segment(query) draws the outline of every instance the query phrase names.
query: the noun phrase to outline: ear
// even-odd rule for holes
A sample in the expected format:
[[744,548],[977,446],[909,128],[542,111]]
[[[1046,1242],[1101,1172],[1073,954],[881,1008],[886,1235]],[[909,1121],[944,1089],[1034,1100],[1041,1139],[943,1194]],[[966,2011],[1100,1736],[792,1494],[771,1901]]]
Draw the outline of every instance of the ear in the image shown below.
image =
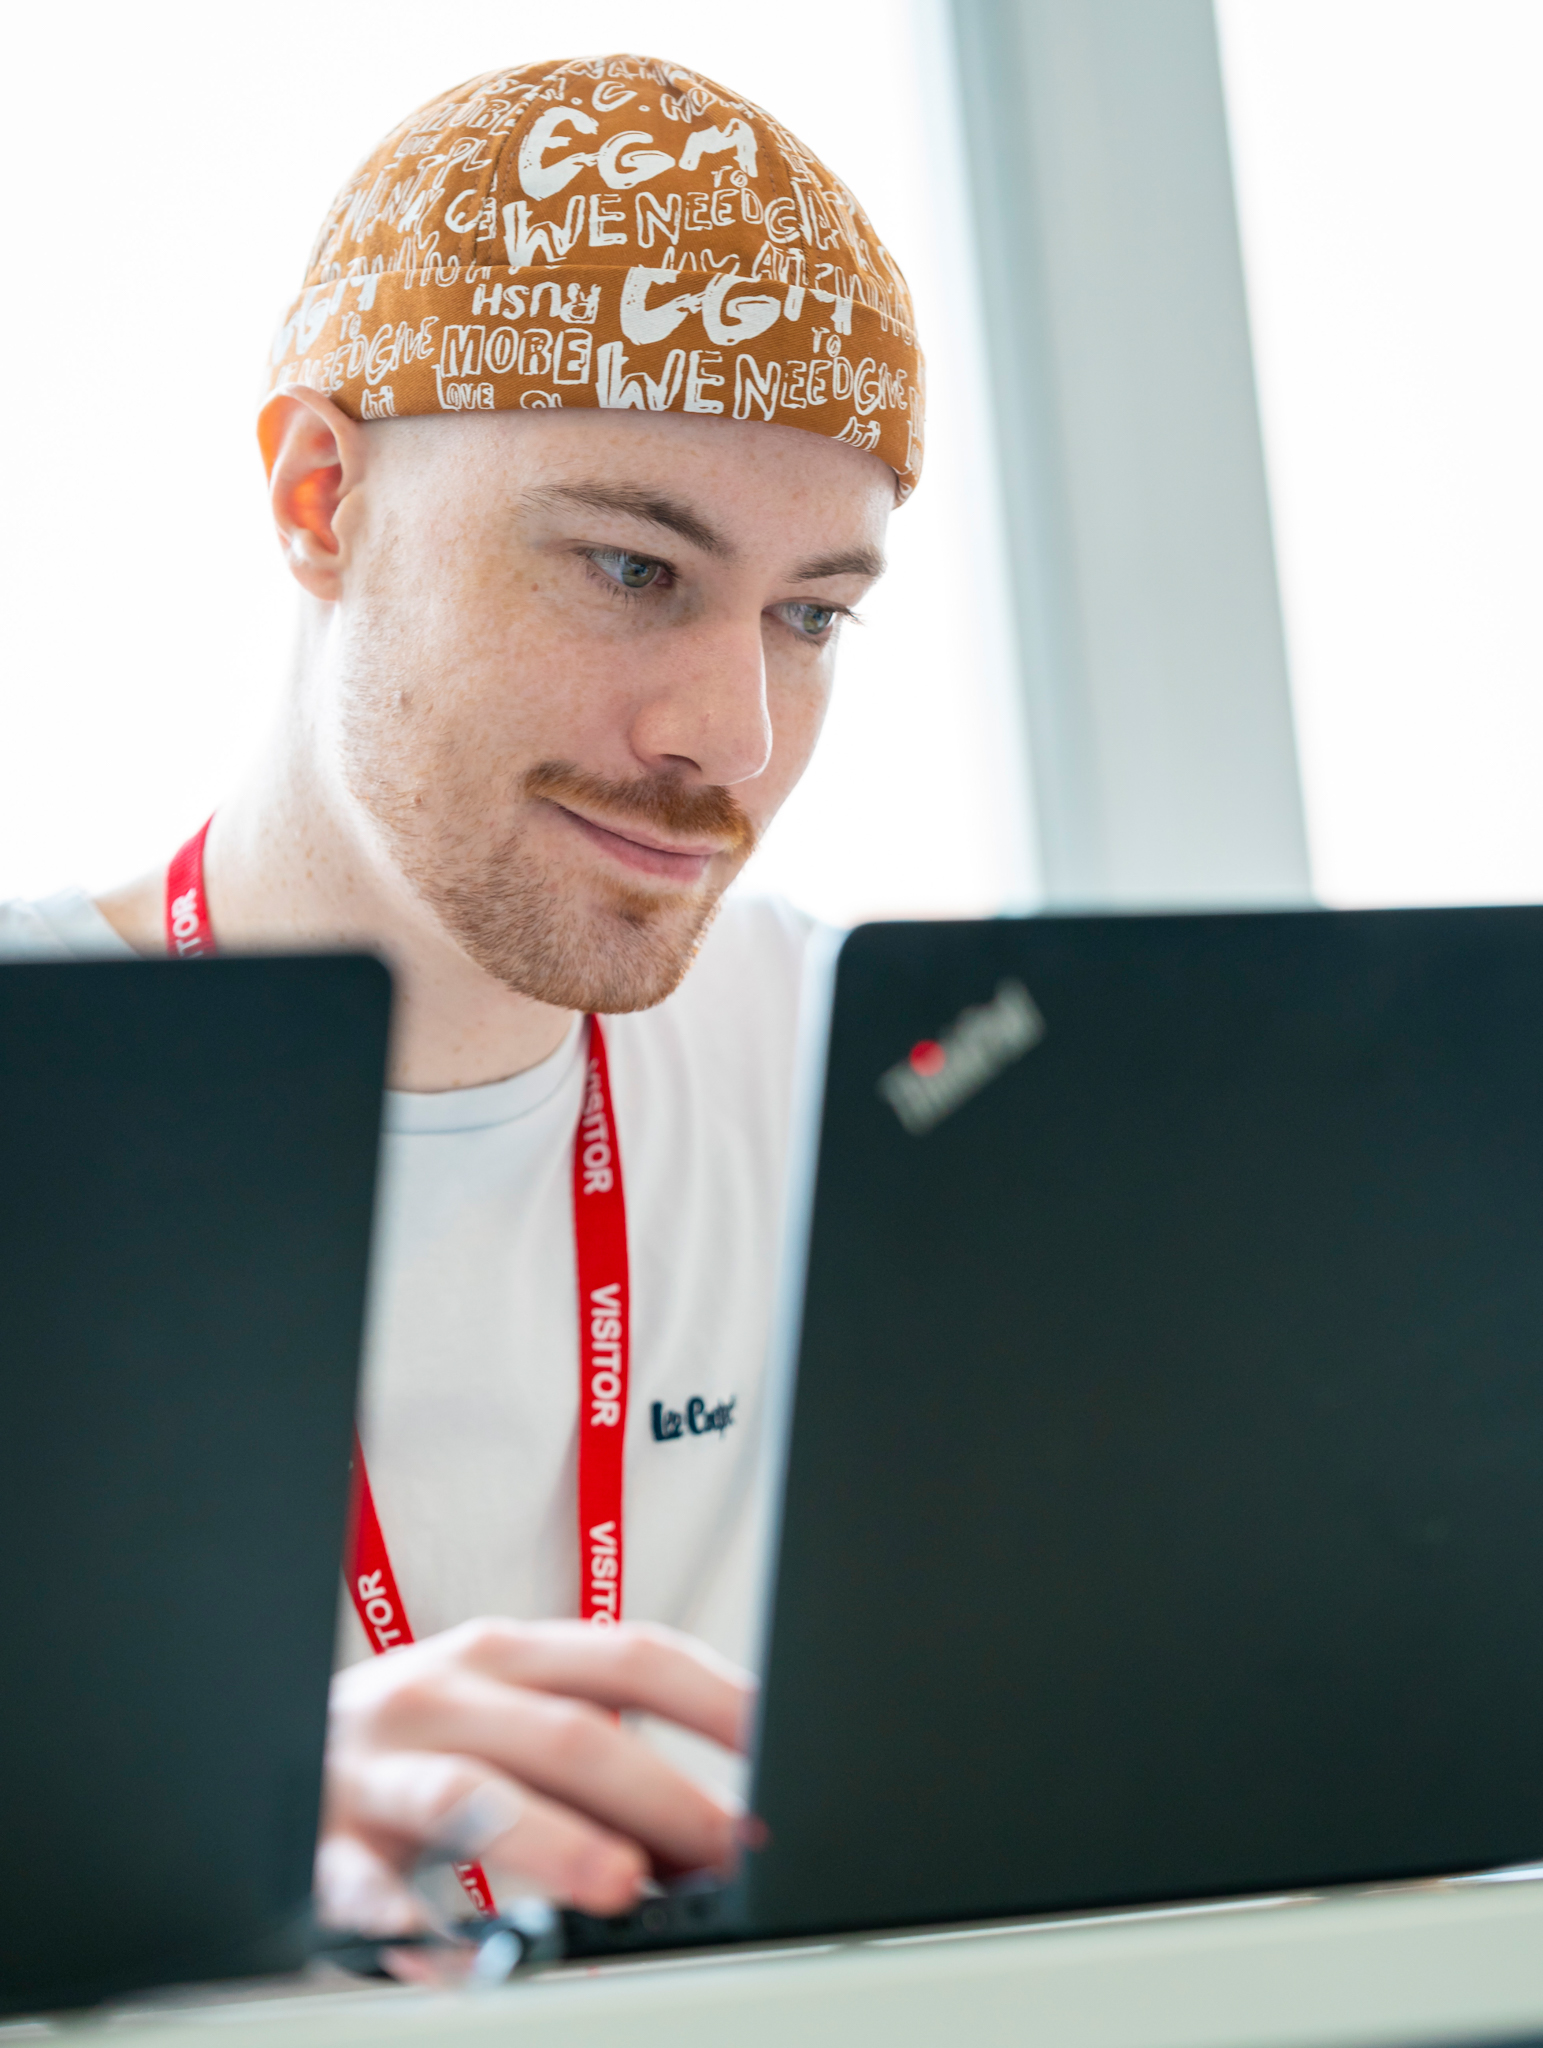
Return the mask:
[[362,481],[367,461],[368,439],[362,428],[322,394],[298,386],[268,399],[259,416],[258,436],[269,481],[271,505],[280,543],[293,576],[310,595],[332,602],[339,597],[346,554],[347,517],[339,517]]

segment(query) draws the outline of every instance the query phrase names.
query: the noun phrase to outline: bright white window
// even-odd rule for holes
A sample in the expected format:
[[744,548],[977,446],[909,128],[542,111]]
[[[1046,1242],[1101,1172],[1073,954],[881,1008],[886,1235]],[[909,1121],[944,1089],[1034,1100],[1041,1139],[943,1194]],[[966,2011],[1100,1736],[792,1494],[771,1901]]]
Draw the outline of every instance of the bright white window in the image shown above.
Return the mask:
[[1534,0],[1220,0],[1219,9],[1253,328],[1316,883],[1324,900],[1338,905],[1543,898],[1543,267],[1543,7]]
[[161,861],[228,788],[270,720],[287,659],[293,598],[267,524],[252,423],[267,338],[294,289],[326,203],[358,157],[412,107],[469,75],[518,60],[645,45],[763,100],[852,184],[914,283],[934,394],[927,479],[892,527],[893,571],[845,648],[835,706],[817,764],[757,859],[758,880],[831,917],[996,909],[1029,889],[1021,750],[1013,726],[979,354],[943,39],[936,7],[883,0],[780,0],[773,14],[703,0],[660,0],[643,10],[611,0],[463,0],[443,8],[396,0],[102,0],[29,9],[9,33],[3,113],[10,191],[24,200],[6,266],[14,307],[0,334],[7,407],[6,660],[0,707],[0,895],[44,892],[75,879],[100,888]]

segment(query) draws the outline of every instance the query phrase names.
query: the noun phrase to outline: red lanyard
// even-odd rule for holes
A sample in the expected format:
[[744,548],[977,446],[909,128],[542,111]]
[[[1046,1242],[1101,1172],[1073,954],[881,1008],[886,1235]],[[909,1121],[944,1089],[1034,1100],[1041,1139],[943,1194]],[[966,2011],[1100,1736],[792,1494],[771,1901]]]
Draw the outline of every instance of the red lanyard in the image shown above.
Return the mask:
[[[574,1147],[572,1177],[579,1319],[580,1378],[578,1505],[582,1619],[610,1626],[621,1618],[623,1577],[623,1460],[629,1377],[629,1267],[624,1192],[603,1032],[597,1016],[588,1018],[585,1088]],[[354,1498],[346,1572],[350,1594],[367,1639],[377,1653],[414,1641],[375,1507],[358,1433],[353,1448]],[[165,915],[168,951],[175,957],[211,957],[217,951],[202,874],[208,822],[171,860],[167,873]],[[456,1865],[461,1881],[480,1911],[496,1911],[493,1895],[479,1863]]]

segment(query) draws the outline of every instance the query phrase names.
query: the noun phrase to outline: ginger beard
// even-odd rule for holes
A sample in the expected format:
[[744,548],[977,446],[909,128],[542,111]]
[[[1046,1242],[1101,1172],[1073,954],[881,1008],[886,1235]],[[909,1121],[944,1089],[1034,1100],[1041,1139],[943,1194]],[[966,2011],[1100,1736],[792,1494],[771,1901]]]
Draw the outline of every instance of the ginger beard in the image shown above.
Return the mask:
[[[693,960],[728,882],[754,849],[755,831],[735,796],[725,787],[688,788],[673,777],[615,782],[563,762],[544,762],[523,776],[513,826],[482,858],[413,876],[416,888],[472,960],[511,989],[559,1008],[617,1014],[652,1007],[675,990]],[[569,805],[625,834],[629,823],[691,841],[718,840],[732,861],[722,879],[690,890],[644,889],[604,873],[562,878],[551,873],[531,845],[530,807],[547,801]]]
[[[559,760],[537,763],[499,793],[465,760],[449,762],[437,747],[439,774],[421,760],[405,775],[404,748],[348,719],[344,754],[346,782],[385,838],[392,864],[473,962],[510,990],[562,1009],[617,1014],[653,1007],[680,985],[727,887],[755,846],[755,828],[731,790],[720,786],[690,788],[673,776],[613,781]],[[724,848],[699,886],[683,890],[636,886],[603,871],[599,857],[555,863],[544,850],[538,812],[550,804],[567,804],[624,834],[629,824],[689,841],[717,840]],[[476,832],[477,821],[501,817],[510,822],[484,839]]]

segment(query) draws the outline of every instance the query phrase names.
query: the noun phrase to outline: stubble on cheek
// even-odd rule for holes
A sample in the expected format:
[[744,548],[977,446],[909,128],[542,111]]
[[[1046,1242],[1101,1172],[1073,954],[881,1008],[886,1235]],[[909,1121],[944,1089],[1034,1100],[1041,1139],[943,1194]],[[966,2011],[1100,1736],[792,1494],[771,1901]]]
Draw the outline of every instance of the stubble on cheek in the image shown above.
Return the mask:
[[675,892],[629,887],[623,878],[595,874],[592,864],[554,860],[524,791],[533,762],[517,758],[515,745],[490,738],[475,708],[521,687],[518,673],[508,674],[505,652],[464,633],[447,658],[413,630],[411,595],[402,604],[382,589],[372,594],[369,629],[351,644],[340,718],[341,760],[346,787],[377,827],[393,865],[462,951],[508,989],[561,1008],[615,1014],[652,1007],[679,986],[715,914],[723,887]]

